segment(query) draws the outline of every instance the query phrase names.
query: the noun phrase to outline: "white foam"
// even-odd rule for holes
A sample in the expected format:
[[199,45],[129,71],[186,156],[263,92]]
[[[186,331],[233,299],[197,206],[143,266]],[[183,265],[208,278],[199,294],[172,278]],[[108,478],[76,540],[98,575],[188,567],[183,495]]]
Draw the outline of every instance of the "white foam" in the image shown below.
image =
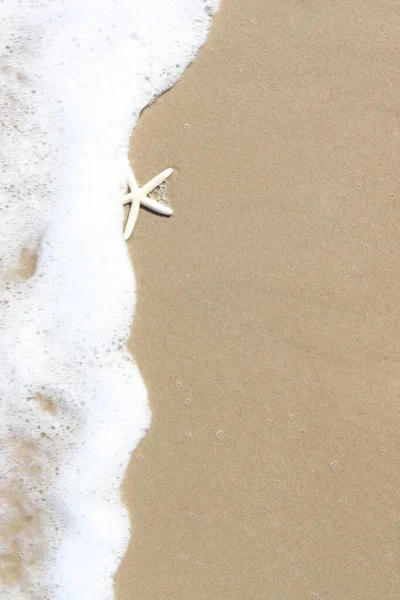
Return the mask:
[[[129,540],[129,520],[120,498],[120,485],[131,453],[148,428],[150,418],[145,387],[126,345],[135,304],[135,280],[122,236],[121,194],[125,188],[124,167],[130,133],[143,107],[175,82],[205,40],[216,0],[6,0],[1,4],[0,27],[2,33],[0,110],[1,114],[0,231],[1,282],[0,325],[0,593],[3,600],[110,600],[113,596],[113,576]],[[25,281],[17,266],[23,247],[39,253],[35,274]]]

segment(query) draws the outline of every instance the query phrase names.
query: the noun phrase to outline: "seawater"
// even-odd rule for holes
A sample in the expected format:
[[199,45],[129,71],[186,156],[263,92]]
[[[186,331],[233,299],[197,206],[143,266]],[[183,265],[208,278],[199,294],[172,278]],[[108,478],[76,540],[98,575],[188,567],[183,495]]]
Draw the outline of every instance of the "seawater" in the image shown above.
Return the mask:
[[[137,367],[126,346],[135,307],[135,280],[123,238],[121,197],[125,189],[125,165],[130,135],[142,108],[174,83],[204,43],[218,0],[0,0],[0,132],[0,597],[4,600],[112,600],[113,577],[130,538],[129,516],[121,501],[120,486],[131,453],[145,433],[150,421],[146,390]],[[26,271],[27,258],[33,265],[31,274]]]

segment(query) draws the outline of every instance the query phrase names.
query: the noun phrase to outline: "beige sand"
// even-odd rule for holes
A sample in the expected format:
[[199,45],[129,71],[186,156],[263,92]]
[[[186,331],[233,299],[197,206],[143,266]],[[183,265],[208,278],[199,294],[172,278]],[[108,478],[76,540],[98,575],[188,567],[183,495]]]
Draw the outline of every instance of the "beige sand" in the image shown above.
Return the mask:
[[138,179],[142,183],[169,165],[177,169],[166,189],[176,214],[168,220],[142,210],[130,246],[139,285],[137,310],[131,345],[147,385],[153,414],[152,428],[134,455],[123,488],[133,517],[133,540],[116,580],[117,600],[344,600],[398,600],[400,592],[400,311],[400,203],[398,150],[400,107],[398,91],[400,12],[397,2],[368,0],[338,1],[224,0],[207,43],[179,83],[143,114],[133,140],[132,155]]

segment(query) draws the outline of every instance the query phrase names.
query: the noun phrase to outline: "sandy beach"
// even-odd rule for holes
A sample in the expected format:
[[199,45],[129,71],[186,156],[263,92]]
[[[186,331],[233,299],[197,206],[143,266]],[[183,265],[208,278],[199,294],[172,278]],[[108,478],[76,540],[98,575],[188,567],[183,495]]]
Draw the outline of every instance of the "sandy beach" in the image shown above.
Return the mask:
[[400,11],[393,2],[280,2],[276,0],[223,1],[206,44],[176,86],[143,112],[131,143],[131,159],[141,184],[168,166],[176,169],[167,186],[167,196],[176,213],[168,220],[142,210],[129,247],[138,283],[136,316],[129,343],[149,392],[152,421],[150,430],[133,455],[122,490],[132,518],[132,541],[116,578],[116,600],[229,600],[397,600],[400,587],[399,439],[400,345],[400,276],[398,147],[400,110],[398,94]]

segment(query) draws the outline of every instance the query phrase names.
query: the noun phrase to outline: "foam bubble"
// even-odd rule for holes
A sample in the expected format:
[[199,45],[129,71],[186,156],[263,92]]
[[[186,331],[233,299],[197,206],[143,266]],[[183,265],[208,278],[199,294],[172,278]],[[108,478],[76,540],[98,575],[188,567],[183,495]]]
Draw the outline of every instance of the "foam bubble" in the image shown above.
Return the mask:
[[[0,375],[0,589],[3,600],[110,600],[113,596],[113,577],[129,540],[129,519],[120,497],[120,485],[131,453],[148,428],[150,420],[145,387],[126,345],[135,305],[135,281],[122,235],[122,208],[119,200],[125,187],[124,170],[130,133],[143,107],[175,82],[205,40],[217,0],[68,0],[4,0],[0,17],[3,47],[0,58],[1,93],[0,196],[0,356],[2,368]],[[32,256],[32,275],[19,263]]]

